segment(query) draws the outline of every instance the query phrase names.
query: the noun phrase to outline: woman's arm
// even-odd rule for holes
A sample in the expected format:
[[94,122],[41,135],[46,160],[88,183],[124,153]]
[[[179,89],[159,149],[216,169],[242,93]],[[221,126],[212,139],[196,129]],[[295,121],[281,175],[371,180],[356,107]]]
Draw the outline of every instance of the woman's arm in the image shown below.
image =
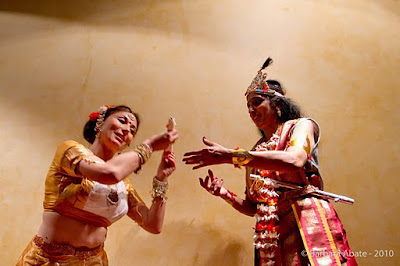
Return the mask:
[[[247,151],[241,154],[250,159],[246,164],[247,167],[280,171],[293,172],[298,171],[303,167],[306,162],[308,157],[307,153],[311,153],[314,142],[314,126],[312,121],[306,120],[295,128],[290,140],[291,145],[286,151]],[[232,149],[228,149],[216,143],[207,140],[203,137],[203,142],[207,147],[203,149],[186,153],[183,155],[186,156],[183,160],[186,164],[196,164],[192,169],[197,169],[206,166],[217,164],[233,164],[232,160],[235,155],[236,157],[238,152]]]
[[149,232],[153,234],[157,234],[161,233],[163,225],[166,208],[166,205],[161,198],[156,198],[153,202],[150,208],[149,208],[143,204],[136,207],[135,210],[128,212],[128,216],[135,221],[144,229]]
[[154,136],[144,141],[142,145],[137,146],[136,151],[126,152],[115,156],[106,162],[94,155],[85,158],[80,161],[77,170],[79,174],[95,181],[105,184],[113,184],[117,183],[138,169],[149,157],[152,151],[160,150],[164,149],[174,142],[178,137],[177,131],[174,128],[174,130],[162,133]]
[[77,170],[79,174],[92,180],[105,184],[114,184],[119,182],[140,167],[140,162],[141,162],[138,152],[131,151],[118,155],[114,156],[113,158],[105,162],[100,158],[94,155],[85,158],[80,161]]
[[163,156],[158,169],[157,174],[154,178],[153,183],[153,201],[151,207],[149,208],[143,204],[130,209],[128,213],[129,217],[137,222],[143,228],[150,233],[157,234],[161,233],[162,228],[166,209],[166,201],[167,199],[166,194],[168,187],[168,178],[172,173],[175,169],[175,156],[173,152],[164,152]]

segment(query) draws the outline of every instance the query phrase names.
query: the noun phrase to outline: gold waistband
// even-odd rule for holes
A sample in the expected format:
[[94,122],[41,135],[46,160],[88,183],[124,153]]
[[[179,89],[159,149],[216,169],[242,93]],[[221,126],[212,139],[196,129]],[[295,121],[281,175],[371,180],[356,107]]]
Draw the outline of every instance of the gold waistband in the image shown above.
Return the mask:
[[100,245],[94,248],[82,247],[77,248],[72,246],[68,244],[61,244],[51,243],[45,242],[43,238],[37,235],[36,235],[33,240],[34,243],[44,251],[50,255],[56,256],[65,255],[72,255],[77,257],[80,259],[84,259],[88,258],[92,256],[96,256],[103,248],[103,244]]

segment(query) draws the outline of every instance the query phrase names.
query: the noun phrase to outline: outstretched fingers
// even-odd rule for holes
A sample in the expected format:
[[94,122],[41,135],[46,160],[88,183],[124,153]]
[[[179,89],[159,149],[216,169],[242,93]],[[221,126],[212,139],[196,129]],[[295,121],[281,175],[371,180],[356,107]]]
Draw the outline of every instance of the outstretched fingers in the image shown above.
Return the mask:
[[204,179],[200,177],[199,180],[200,181],[200,185],[207,190],[208,190],[209,183],[210,177],[208,176],[207,175]]
[[[184,155],[185,157],[192,156],[199,156],[203,154],[204,153],[204,149],[199,149],[201,150],[196,150],[184,153]],[[186,158],[182,159],[184,160],[188,158]]]
[[[208,148],[202,148],[204,149],[200,149],[184,153],[184,155],[183,156],[187,158],[183,158],[183,161],[186,161],[190,159],[191,157],[189,156],[196,157],[201,156],[210,153],[210,149]],[[217,144],[210,141],[208,141],[204,136],[203,139],[203,143],[208,146],[213,146]]]
[[212,170],[210,169],[208,169],[208,176],[212,179],[214,179],[214,174]]
[[220,182],[217,177],[215,177],[213,172],[209,169],[208,172],[208,174],[204,179],[200,177],[199,180],[201,186],[205,189],[212,194],[213,194],[217,191],[218,191],[219,182]]
[[200,155],[194,155],[194,156],[183,158],[183,162],[185,162],[187,164],[195,164],[199,163],[199,160],[200,162],[202,156]]
[[203,162],[205,161],[201,160],[200,161],[197,166],[192,167],[192,170],[194,170],[204,167],[209,165]]

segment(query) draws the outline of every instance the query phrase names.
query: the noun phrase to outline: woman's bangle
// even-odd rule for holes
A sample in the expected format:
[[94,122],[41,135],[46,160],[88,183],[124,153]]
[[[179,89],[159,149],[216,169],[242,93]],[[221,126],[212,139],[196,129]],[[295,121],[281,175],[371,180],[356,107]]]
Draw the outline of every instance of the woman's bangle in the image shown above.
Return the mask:
[[142,144],[138,145],[132,150],[137,153],[139,158],[139,167],[133,172],[137,173],[141,170],[142,166],[142,165],[146,163],[150,157],[152,153],[152,150],[150,146],[146,144]]
[[163,203],[165,203],[166,202],[168,198],[167,198],[166,194],[168,190],[168,182],[166,181],[159,181],[155,176],[153,179],[153,187],[151,193],[153,199],[153,203],[154,202],[156,198],[161,198]]

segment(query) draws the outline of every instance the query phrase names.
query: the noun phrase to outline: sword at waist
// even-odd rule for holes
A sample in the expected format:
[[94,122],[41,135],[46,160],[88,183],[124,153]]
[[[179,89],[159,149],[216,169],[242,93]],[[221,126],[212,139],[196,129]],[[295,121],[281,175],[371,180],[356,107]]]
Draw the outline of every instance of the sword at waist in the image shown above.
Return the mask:
[[[352,205],[352,203],[353,205],[355,200],[349,197],[332,193],[317,189],[314,189],[310,194],[312,195],[321,197],[328,200],[332,200],[335,202],[340,202]],[[260,175],[250,174],[250,178],[262,180],[265,182],[269,182],[275,186],[276,187],[281,187],[291,189],[299,189],[304,187],[295,184],[276,180],[268,178],[262,177]]]

